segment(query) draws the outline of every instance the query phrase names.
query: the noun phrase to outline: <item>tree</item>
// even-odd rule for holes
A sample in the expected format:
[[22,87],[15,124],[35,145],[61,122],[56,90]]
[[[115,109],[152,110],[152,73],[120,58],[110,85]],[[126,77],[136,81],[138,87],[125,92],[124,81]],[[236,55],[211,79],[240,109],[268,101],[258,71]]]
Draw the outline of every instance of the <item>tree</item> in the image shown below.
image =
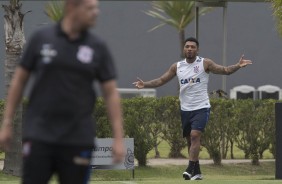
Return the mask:
[[64,5],[63,1],[60,1],[54,0],[50,2],[45,6],[45,10],[44,11],[47,16],[52,20],[54,21],[58,21],[63,17],[64,11]]
[[277,29],[280,35],[282,36],[282,0],[271,0],[272,3],[273,13],[277,20]]
[[[152,17],[160,20],[161,22],[160,24],[152,28],[150,31],[152,31],[165,25],[169,25],[177,29],[177,30],[179,34],[180,44],[181,53],[184,46],[185,36],[185,28],[194,20],[195,16],[195,2],[193,1],[153,1],[152,4],[152,10],[149,10],[145,12],[148,15]],[[212,9],[210,8],[201,8],[199,12],[200,16],[201,15]]]
[[[22,52],[23,47],[25,43],[25,39],[23,25],[23,20],[25,15],[21,11],[22,4],[19,1],[21,0],[10,0],[8,5],[2,5],[5,12],[4,19],[5,43],[6,48],[5,69],[5,80],[6,94],[11,82],[11,80],[18,62],[20,55]],[[4,168],[4,172],[10,174],[19,176],[21,172],[21,160],[22,156],[21,152],[22,142],[21,143],[22,137],[22,113],[23,109],[21,103],[16,112],[14,120],[14,137],[11,144],[10,150],[6,151],[5,153]]]

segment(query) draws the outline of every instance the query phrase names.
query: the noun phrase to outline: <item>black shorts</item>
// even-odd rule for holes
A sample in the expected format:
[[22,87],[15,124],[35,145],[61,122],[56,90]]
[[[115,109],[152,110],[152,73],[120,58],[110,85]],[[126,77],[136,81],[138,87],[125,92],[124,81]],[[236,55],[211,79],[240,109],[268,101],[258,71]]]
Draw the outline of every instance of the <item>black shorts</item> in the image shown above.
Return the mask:
[[94,147],[88,146],[79,146],[63,145],[49,144],[40,142],[32,141],[23,141],[23,167],[22,184],[47,184],[53,174],[57,174],[60,184],[86,184],[89,179],[91,169],[90,165],[91,155]]
[[210,108],[205,108],[201,109],[193,111],[182,111],[181,109],[181,117],[183,133],[183,137],[186,137],[190,135],[191,130],[197,130],[203,132],[209,119],[210,112]]

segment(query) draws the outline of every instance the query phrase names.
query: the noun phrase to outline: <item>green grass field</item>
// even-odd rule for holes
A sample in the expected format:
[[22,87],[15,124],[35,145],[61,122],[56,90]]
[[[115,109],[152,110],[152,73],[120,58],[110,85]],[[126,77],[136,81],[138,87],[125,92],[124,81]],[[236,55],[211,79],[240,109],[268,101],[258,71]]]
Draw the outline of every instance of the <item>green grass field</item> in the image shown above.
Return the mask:
[[[199,182],[203,184],[274,184],[278,183],[282,184],[282,180],[274,180],[275,170],[275,163],[270,161],[271,162],[264,162],[259,166],[253,166],[249,163],[239,164],[229,164],[221,166],[206,165],[202,165],[201,168],[204,175],[204,180],[200,181],[185,181],[182,177],[182,172],[185,170],[186,166],[174,166],[168,165],[164,166],[144,167],[136,167],[135,172],[135,180],[132,179],[132,172],[123,170],[96,170],[92,172],[91,184],[144,184],[180,184],[190,182]],[[16,177],[6,175],[0,172],[0,184],[16,184],[20,183],[20,179]],[[169,151],[169,145],[163,140],[159,147],[161,158],[167,158]],[[235,147],[234,152],[235,158],[240,159],[244,159],[244,152]],[[209,155],[204,147],[200,154],[200,159],[209,159]],[[273,158],[272,154],[268,150],[264,154],[264,159]],[[153,150],[148,153],[148,158],[154,158],[155,154]],[[181,151],[183,155],[187,156],[187,147]],[[49,184],[59,184],[53,180],[54,181]],[[228,153],[228,158],[230,158],[230,153]],[[5,156],[0,154],[0,158]]]
[[[131,171],[121,170],[97,170],[93,171],[90,184],[94,184],[98,183],[107,184],[115,183],[118,184],[143,184],[147,183],[158,184],[180,184],[190,182],[199,182],[203,184],[267,184],[271,184],[282,183],[282,180],[274,180],[275,167],[275,163],[270,161],[271,162],[264,162],[259,166],[253,166],[249,163],[239,164],[229,164],[221,166],[207,165],[202,165],[202,171],[204,175],[204,180],[200,181],[187,181],[183,180],[182,175],[183,170],[185,170],[185,166],[174,166],[168,165],[164,166],[144,167],[136,167],[135,172],[135,179],[132,179],[132,175]],[[14,184],[19,183],[19,178],[5,175],[0,172],[0,184]],[[58,184],[54,180],[51,184]]]
[[[265,162],[258,166],[253,166],[250,164],[230,164],[221,166],[207,165],[202,165],[202,171],[204,175],[204,180],[200,183],[218,183],[222,181],[229,181],[235,183],[240,183],[243,181],[252,181],[252,183],[256,183],[262,181],[272,183],[278,183],[274,178],[274,172],[275,174],[274,166],[274,162]],[[186,169],[186,166],[174,166],[166,165],[168,166],[149,167],[145,167],[137,168],[135,172],[135,178],[134,182],[139,183],[181,183],[188,182],[183,180],[182,176],[182,172]],[[130,180],[130,172],[126,171],[95,171],[93,174],[93,184],[96,181],[106,180],[110,181],[113,178],[117,178],[123,181]],[[282,183],[282,181],[279,182]]]

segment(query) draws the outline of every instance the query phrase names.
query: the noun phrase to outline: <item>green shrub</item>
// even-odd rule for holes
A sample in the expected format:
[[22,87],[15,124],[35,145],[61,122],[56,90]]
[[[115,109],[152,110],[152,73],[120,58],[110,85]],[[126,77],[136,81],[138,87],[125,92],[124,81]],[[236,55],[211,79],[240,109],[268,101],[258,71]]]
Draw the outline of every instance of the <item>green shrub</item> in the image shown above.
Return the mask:
[[95,120],[96,120],[96,136],[99,138],[107,138],[112,137],[112,132],[111,125],[107,116],[107,113],[104,101],[102,98],[98,98],[96,104],[93,115]]
[[[246,158],[252,158],[253,164],[258,164],[259,159],[262,158],[263,152],[268,148],[275,156],[275,143],[274,100],[238,100],[216,99],[211,99],[211,110],[210,119],[202,138],[202,144],[207,150],[210,156],[214,161],[215,164],[221,164],[221,159],[226,157],[228,149],[230,149],[232,158],[233,145],[237,145],[244,153]],[[164,140],[168,142],[170,149],[169,157],[184,157],[181,152],[186,146],[186,140],[182,138],[182,131],[180,117],[179,101],[177,97],[147,98],[142,98],[123,99],[122,103],[124,115],[124,121],[125,133],[127,137],[134,138],[135,144],[135,156],[140,165],[146,165],[146,155],[151,149],[156,148],[160,140]],[[97,137],[111,137],[111,127],[107,117],[106,109],[103,100],[98,99],[94,115],[97,121]]]
[[255,115],[255,121],[256,121],[261,125],[261,129],[259,135],[259,148],[258,146],[259,158],[262,159],[263,157],[263,153],[268,149],[269,149],[271,144],[275,145],[275,142],[273,142],[273,137],[275,137],[275,109],[275,100],[262,100],[260,103],[261,105],[256,114]]
[[202,144],[207,150],[210,156],[213,160],[215,165],[221,165],[221,160],[223,156],[224,153],[225,155],[228,149],[228,145],[229,141],[233,139],[233,135],[236,134],[236,129],[234,129],[234,125],[232,125],[233,121],[230,121],[230,118],[233,117],[233,111],[234,102],[233,100],[219,99],[213,99],[215,100],[211,100],[211,107],[212,105],[211,111],[210,118],[204,133],[203,132],[202,140]]
[[271,134],[274,134],[274,130],[273,126],[274,122],[274,104],[270,105],[274,102],[262,100],[240,100],[236,102],[236,106],[237,128],[239,129],[239,133],[236,138],[236,140],[239,149],[243,150],[245,154],[245,158],[251,158],[253,166],[259,164],[259,158],[266,149],[268,149],[271,142]]
[[142,98],[138,98],[124,99],[122,102],[123,105],[124,119],[125,124],[124,125],[126,135],[131,138],[134,138],[134,153],[135,157],[138,161],[139,166],[146,166],[147,162],[147,156],[148,152],[152,149],[154,145],[154,141],[152,135],[149,130],[153,124],[155,111],[154,107],[155,99],[153,98]]
[[[202,144],[208,151],[215,164],[220,164],[222,160],[230,147],[231,152],[234,144],[245,153],[245,157],[252,159],[253,164],[258,164],[265,150],[269,149],[275,158],[275,117],[274,106],[276,101],[272,100],[239,100],[211,99],[211,106],[212,104],[210,119],[202,138]],[[134,138],[134,149],[135,157],[138,161],[139,165],[146,165],[147,158],[146,157],[149,151],[158,145],[159,141],[166,140],[170,147],[169,157],[184,157],[181,152],[186,146],[186,140],[182,138],[182,131],[180,117],[179,101],[178,97],[144,98],[140,98],[122,99],[122,103],[124,119],[124,127],[126,137]],[[97,101],[93,115],[96,120],[97,137],[102,138],[111,137],[112,133],[111,126],[107,116],[105,105],[103,100],[100,97]],[[0,118],[2,119],[4,107],[4,101],[0,101]],[[23,111],[25,111],[27,103],[23,103]]]
[[186,147],[187,143],[186,144],[186,139],[183,138],[182,127],[181,121],[180,118],[179,99],[176,97],[165,97],[158,99],[159,106],[163,107],[162,108],[162,112],[164,112],[159,114],[162,114],[161,118],[162,118],[161,122],[163,122],[165,127],[163,133],[163,139],[169,143],[170,149],[169,158],[174,158],[185,157],[185,156],[181,154],[181,150]]
[[153,109],[152,114],[153,112],[152,116],[153,118],[150,126],[148,130],[150,133],[153,139],[154,148],[155,152],[155,158],[159,158],[160,156],[160,154],[158,150],[158,145],[164,140],[161,138],[165,129],[165,125],[163,121],[163,114],[166,109],[166,106],[163,105],[163,101],[155,98],[150,100],[152,100],[152,102],[151,104]]
[[265,135],[269,138],[270,144],[269,149],[275,159],[276,157],[276,134],[275,132],[276,128],[275,123],[276,125],[275,118],[275,105],[276,101],[274,100],[267,100],[269,101],[265,101],[265,106],[266,108],[265,113],[266,111],[265,115],[267,119],[266,120],[269,127],[266,127],[267,131],[267,135]]

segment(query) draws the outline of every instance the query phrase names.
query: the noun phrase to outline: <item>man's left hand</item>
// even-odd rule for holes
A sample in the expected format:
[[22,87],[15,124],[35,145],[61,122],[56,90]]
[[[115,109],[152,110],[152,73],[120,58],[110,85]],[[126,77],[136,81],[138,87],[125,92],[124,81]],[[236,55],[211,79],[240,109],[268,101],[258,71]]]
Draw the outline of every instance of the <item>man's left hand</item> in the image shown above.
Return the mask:
[[248,65],[252,64],[252,62],[253,61],[244,59],[244,55],[242,55],[240,59],[238,65],[239,63],[240,68],[244,67]]
[[125,149],[123,141],[123,139],[121,140],[114,140],[114,142],[112,146],[113,146],[113,152],[112,150],[113,156],[113,162],[117,164],[117,163],[121,163],[124,159],[125,153]]

